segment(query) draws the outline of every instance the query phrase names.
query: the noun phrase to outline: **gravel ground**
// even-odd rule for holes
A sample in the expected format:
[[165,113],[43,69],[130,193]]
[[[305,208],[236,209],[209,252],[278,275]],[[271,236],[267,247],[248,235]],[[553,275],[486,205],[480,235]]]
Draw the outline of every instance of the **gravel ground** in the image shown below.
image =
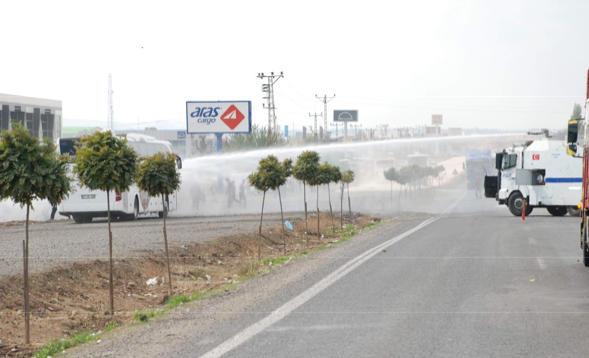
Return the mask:
[[[30,272],[39,272],[52,267],[73,262],[100,259],[108,259],[108,234],[106,221],[99,221],[87,224],[76,224],[71,220],[48,223],[40,223],[29,227],[30,243]],[[188,243],[207,241],[241,232],[257,231],[260,219],[258,215],[237,215],[233,216],[201,217],[171,217],[167,219],[169,246],[178,246]],[[113,255],[118,258],[132,257],[163,248],[163,219],[155,218],[148,218],[130,222],[121,221],[112,223],[113,241]],[[0,277],[22,273],[22,242],[25,238],[25,227],[0,228]],[[280,214],[265,214],[264,219],[264,228],[276,227],[280,226]],[[285,220],[301,218],[299,213],[285,215]]]

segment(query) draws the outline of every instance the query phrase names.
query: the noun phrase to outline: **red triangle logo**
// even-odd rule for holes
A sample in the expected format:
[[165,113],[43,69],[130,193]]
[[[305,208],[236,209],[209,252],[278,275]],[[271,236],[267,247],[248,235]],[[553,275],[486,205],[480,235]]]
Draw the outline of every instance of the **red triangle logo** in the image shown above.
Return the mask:
[[220,119],[232,130],[236,128],[243,120],[246,117],[234,106],[236,105],[232,105],[221,115]]

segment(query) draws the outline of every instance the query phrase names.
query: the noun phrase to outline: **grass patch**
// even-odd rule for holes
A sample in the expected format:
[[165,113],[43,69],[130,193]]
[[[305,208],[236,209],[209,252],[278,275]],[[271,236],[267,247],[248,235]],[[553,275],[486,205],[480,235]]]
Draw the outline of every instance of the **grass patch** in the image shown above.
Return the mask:
[[134,313],[134,319],[144,322],[146,322],[150,319],[162,314],[164,310],[141,310]]
[[108,324],[107,327],[107,331],[108,331],[112,330],[118,326],[119,325],[115,322]]
[[80,332],[66,339],[66,338],[54,341],[50,343],[39,348],[33,355],[34,358],[46,358],[50,356],[54,356],[60,354],[65,350],[86,342],[100,339],[100,335],[96,333]]

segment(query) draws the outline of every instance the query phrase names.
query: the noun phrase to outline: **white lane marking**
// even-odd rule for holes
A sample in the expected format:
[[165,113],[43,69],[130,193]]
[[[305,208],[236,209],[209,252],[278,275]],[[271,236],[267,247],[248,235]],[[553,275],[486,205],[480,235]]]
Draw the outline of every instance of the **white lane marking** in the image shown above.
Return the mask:
[[547,265],[545,263],[544,258],[540,257],[537,258],[538,264],[541,270],[545,270],[547,267]]
[[200,357],[202,358],[216,358],[220,357],[282,319],[299,307],[362,264],[374,256],[380,253],[382,249],[394,244],[421,229],[438,220],[440,218],[432,218],[396,237],[368,250],[360,255],[349,261],[332,273],[311,287],[277,309],[261,320],[253,324]]
[[441,213],[442,215],[447,213],[455,207],[468,193],[467,191],[463,196],[445,210]]

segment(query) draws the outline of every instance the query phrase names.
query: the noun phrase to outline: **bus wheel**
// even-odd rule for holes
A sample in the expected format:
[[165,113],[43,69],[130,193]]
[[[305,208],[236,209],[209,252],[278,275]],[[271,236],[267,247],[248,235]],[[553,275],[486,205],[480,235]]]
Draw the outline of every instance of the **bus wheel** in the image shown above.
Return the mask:
[[575,217],[580,217],[581,211],[580,209],[574,206],[569,206],[568,205],[567,210],[570,216]]
[[567,211],[567,208],[563,206],[549,206],[548,205],[547,210],[551,215],[556,216],[562,216],[566,215]]
[[132,213],[129,217],[130,220],[137,220],[139,213],[139,206],[138,199],[136,196],[134,202],[134,206],[133,215]]
[[73,220],[77,223],[79,224],[84,223],[84,218],[82,216],[78,215],[73,215]]

